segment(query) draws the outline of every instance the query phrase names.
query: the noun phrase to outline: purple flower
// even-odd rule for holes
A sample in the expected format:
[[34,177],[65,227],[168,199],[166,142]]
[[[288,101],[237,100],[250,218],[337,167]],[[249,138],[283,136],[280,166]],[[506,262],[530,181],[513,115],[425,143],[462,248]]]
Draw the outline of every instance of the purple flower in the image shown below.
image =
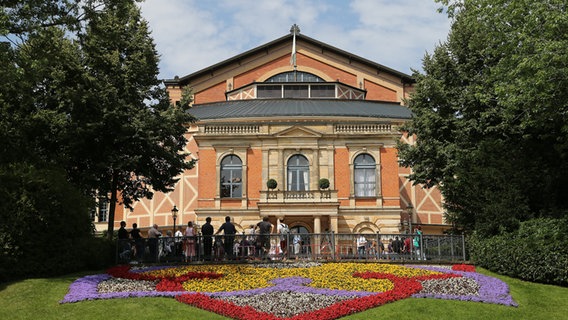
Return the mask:
[[439,272],[456,274],[468,278],[474,279],[480,286],[478,296],[474,295],[435,294],[419,293],[413,295],[413,297],[422,298],[433,298],[453,300],[471,301],[491,303],[517,307],[518,305],[513,299],[509,293],[509,288],[507,284],[499,279],[487,276],[474,272],[455,271],[444,268],[428,266],[412,266],[412,267]]

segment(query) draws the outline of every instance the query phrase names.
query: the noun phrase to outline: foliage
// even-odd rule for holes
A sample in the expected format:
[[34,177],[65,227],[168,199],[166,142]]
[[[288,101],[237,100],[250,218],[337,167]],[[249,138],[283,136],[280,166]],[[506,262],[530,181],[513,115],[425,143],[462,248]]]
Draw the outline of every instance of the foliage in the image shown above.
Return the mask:
[[329,179],[325,178],[320,178],[318,182],[318,187],[321,189],[325,189],[329,188],[330,184],[330,183]]
[[267,187],[270,189],[274,189],[276,188],[278,184],[276,180],[271,178],[267,180]]
[[562,31],[568,27],[568,16],[564,1],[550,0],[535,2],[525,0],[512,2],[505,0],[442,1],[437,1],[447,5],[453,23],[448,39],[423,58],[423,73],[415,72],[417,86],[408,104],[415,117],[404,128],[410,135],[417,135],[416,145],[399,144],[401,164],[413,168],[410,179],[427,187],[438,185],[444,196],[450,221],[468,231],[475,229],[481,235],[492,235],[515,230],[520,222],[537,217],[559,217],[566,214],[568,186],[568,93],[565,89],[568,84],[568,34]]
[[[4,82],[0,89],[0,153],[0,214],[2,218],[0,245],[2,249],[0,272],[2,279],[55,274],[81,269],[105,266],[114,259],[113,244],[94,237],[89,211],[93,195],[111,195],[112,215],[120,193],[120,202],[128,207],[135,201],[152,195],[152,191],[170,191],[179,173],[194,166],[183,149],[186,143],[184,125],[194,120],[187,112],[189,105],[172,106],[162,83],[158,78],[158,56],[147,27],[134,0],[91,0],[87,1],[59,0],[25,1],[4,1],[0,14],[0,65],[0,76]],[[109,214],[109,235],[113,234],[113,216]]]
[[8,167],[20,163],[22,159],[38,168],[59,167],[66,172],[66,180],[87,196],[110,196],[109,235],[113,234],[115,205],[119,202],[129,208],[134,201],[152,197],[154,191],[168,192],[172,189],[181,171],[192,168],[194,163],[184,151],[186,124],[194,120],[188,112],[189,105],[171,106],[163,84],[158,78],[158,55],[147,27],[134,0],[52,1],[8,1],[0,14],[0,33],[7,41],[0,46],[0,63],[5,66],[0,72],[5,84],[0,89],[0,138],[7,142],[0,147],[0,162]]
[[[108,235],[113,235],[114,212],[118,194],[123,205],[130,209],[133,202],[145,198],[152,198],[154,191],[170,192],[177,180],[176,176],[184,170],[193,168],[194,163],[183,150],[187,142],[185,135],[186,129],[184,125],[195,120],[187,112],[189,105],[172,106],[169,97],[158,77],[158,56],[146,22],[140,17],[140,9],[130,0],[107,5],[102,12],[87,11],[88,22],[86,32],[80,35],[90,78],[94,85],[90,89],[96,99],[88,111],[75,114],[81,139],[73,145],[74,165],[70,175],[87,189],[94,190],[103,195],[111,194],[110,202]],[[88,141],[98,141],[95,149]]]
[[519,230],[514,232],[487,238],[481,237],[477,234],[472,235],[469,240],[472,260],[478,265],[499,273],[530,281],[568,286],[568,247],[568,219],[547,219],[541,218],[521,223]]
[[0,167],[0,198],[4,201],[0,201],[0,246],[2,250],[2,259],[0,263],[0,274],[4,280],[26,276],[40,276],[61,274],[87,267],[88,260],[85,253],[92,253],[92,231],[89,215],[90,200],[83,195],[65,180],[65,172],[56,168],[38,169],[31,165],[20,164]]

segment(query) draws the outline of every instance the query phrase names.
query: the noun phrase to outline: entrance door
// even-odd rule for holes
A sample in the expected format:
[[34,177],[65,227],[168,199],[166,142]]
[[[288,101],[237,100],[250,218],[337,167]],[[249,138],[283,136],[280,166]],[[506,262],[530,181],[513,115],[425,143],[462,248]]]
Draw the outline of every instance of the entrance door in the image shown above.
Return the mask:
[[[311,254],[311,242],[310,237],[309,230],[303,226],[295,226],[290,228],[291,234],[292,253],[296,255],[304,255]],[[295,235],[299,235],[298,239]],[[295,245],[299,243],[299,247]]]

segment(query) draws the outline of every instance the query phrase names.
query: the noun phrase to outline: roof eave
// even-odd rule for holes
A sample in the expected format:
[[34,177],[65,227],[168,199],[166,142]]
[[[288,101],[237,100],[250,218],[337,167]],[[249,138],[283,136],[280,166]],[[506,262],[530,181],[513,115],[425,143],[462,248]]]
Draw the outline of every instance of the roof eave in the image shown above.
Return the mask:
[[[260,51],[268,50],[271,47],[283,42],[288,42],[292,37],[292,33],[284,36],[230,58],[208,67],[195,72],[180,78],[176,76],[174,79],[165,79],[164,83],[169,86],[182,86],[192,81],[190,80],[205,74],[209,74],[228,65],[253,55]],[[385,72],[392,74],[401,78],[402,83],[407,84],[415,83],[415,79],[411,76],[405,73],[393,69],[356,55],[350,53],[344,50],[338,48],[304,35],[298,34],[297,38],[314,44],[326,50],[332,51],[346,57],[352,61],[357,61],[361,63]]]

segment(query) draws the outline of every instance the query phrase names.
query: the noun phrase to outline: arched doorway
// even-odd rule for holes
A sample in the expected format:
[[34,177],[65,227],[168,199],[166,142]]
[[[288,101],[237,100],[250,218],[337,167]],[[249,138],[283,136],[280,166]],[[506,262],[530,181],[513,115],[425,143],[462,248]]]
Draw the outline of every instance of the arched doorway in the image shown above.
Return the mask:
[[[292,253],[299,255],[304,255],[311,254],[311,243],[310,234],[309,230],[305,227],[301,225],[290,227],[291,237]],[[298,242],[299,241],[300,246],[299,248],[295,247]],[[297,239],[295,239],[296,235],[299,235],[299,239]]]

